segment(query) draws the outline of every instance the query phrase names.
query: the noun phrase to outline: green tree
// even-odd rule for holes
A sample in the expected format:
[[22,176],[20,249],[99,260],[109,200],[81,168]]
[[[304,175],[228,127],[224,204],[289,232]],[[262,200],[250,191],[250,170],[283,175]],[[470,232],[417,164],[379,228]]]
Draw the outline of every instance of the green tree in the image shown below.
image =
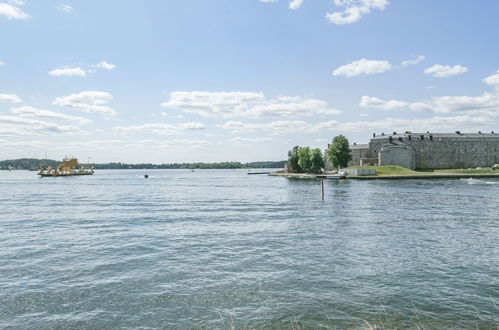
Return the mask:
[[334,137],[332,142],[329,146],[327,152],[327,156],[330,161],[335,168],[342,168],[347,166],[348,162],[352,159],[351,152],[348,139],[342,135]]
[[298,164],[301,170],[304,171],[309,172],[311,167],[310,151],[310,147],[300,147],[298,150]]
[[324,166],[324,159],[321,151],[319,148],[315,148],[310,150],[310,156],[309,154],[310,160],[310,172],[315,173],[320,173],[322,169]]
[[300,166],[298,164],[298,159],[299,159],[298,155],[298,151],[300,148],[299,146],[295,146],[294,148],[289,151],[288,152],[288,167],[291,172],[300,172],[301,170]]

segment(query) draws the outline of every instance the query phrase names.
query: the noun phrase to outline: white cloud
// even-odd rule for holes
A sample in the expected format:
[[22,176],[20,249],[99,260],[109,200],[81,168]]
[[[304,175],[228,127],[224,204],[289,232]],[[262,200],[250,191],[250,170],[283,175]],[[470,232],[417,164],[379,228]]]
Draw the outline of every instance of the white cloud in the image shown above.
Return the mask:
[[69,107],[79,111],[90,113],[95,113],[100,114],[106,117],[110,117],[118,115],[116,111],[109,107],[105,105],[110,102],[113,98],[111,94],[107,92],[97,91],[83,91],[83,92],[72,94],[67,96],[61,97],[56,98],[52,103],[56,105]]
[[0,60],[0,66],[4,66],[6,64],[4,62]]
[[14,103],[20,103],[23,101],[15,94],[0,94],[0,101]]
[[72,6],[68,5],[69,4],[60,3],[60,5],[56,8],[62,11],[70,13],[70,12],[74,12],[72,11],[74,10]]
[[402,61],[401,64],[402,67],[404,67],[417,64],[422,61],[426,58],[424,55],[418,55],[420,56],[415,56],[411,59]]
[[113,131],[120,133],[146,132],[151,132],[160,135],[179,135],[183,134],[187,131],[192,131],[203,130],[206,128],[204,124],[197,122],[191,122],[189,123],[174,124],[156,123],[152,123],[140,125],[130,126],[119,126],[113,127]]
[[229,139],[226,141],[228,142],[241,145],[248,145],[259,142],[266,142],[274,140],[272,139],[274,138],[265,137],[267,138],[260,137],[248,138],[240,137],[237,137]]
[[332,13],[327,13],[326,18],[332,23],[340,25],[343,24],[350,24],[358,21],[365,15],[370,13],[372,9],[379,10],[384,10],[388,4],[388,0],[334,0],[335,5],[339,7],[344,7],[343,11],[336,12]]
[[372,130],[380,130],[395,131],[399,130],[420,131],[425,131],[429,130],[438,131],[453,131],[457,129],[465,130],[466,129],[479,129],[491,125],[490,118],[486,117],[466,116],[439,116],[428,118],[414,118],[410,119],[400,118],[386,118],[381,120],[373,121],[345,122],[341,122],[333,121],[321,123],[316,125],[311,128],[311,132],[320,132],[326,130],[330,130],[342,132],[360,132]]
[[116,68],[116,65],[114,64],[109,63],[105,61],[102,61],[94,65],[92,65],[92,67],[99,68],[107,70],[112,70]]
[[[305,0],[290,0],[288,7],[293,10],[299,9],[302,5],[304,1]],[[259,0],[260,2],[269,3],[274,3],[280,1],[278,0]]]
[[18,135],[22,136],[29,135],[45,135],[60,134],[69,135],[84,134],[86,133],[76,126],[64,125],[59,125],[54,123],[18,116],[8,116],[0,115],[0,135]]
[[49,147],[53,148],[53,144],[49,144],[48,142],[44,141],[8,141],[4,139],[0,139],[0,145],[2,148],[15,149],[23,148],[36,149],[43,149]]
[[[477,96],[443,96],[433,97],[433,99],[414,102],[399,101],[395,100],[386,101],[375,97],[363,96],[360,103],[360,107],[368,107],[386,110],[392,110],[406,108],[420,112],[429,112],[441,114],[454,114],[480,116],[491,116],[495,117],[499,116],[499,89],[497,88],[491,92],[486,92]],[[483,82],[494,87],[499,86],[499,71],[495,74],[484,78]]]
[[435,97],[428,101],[410,102],[400,101],[394,100],[386,101],[375,97],[363,96],[360,103],[360,107],[369,107],[384,110],[395,110],[407,108],[413,111],[422,112],[430,112],[442,114],[459,114],[474,115],[499,116],[499,97],[497,93],[483,93],[482,95],[476,96],[445,96]]
[[64,68],[59,68],[49,71],[48,73],[53,76],[77,76],[84,77],[86,76],[86,72],[82,69],[79,67],[62,67]]
[[311,98],[307,98],[283,96],[279,96],[274,99],[266,99],[263,93],[245,92],[219,92],[197,91],[190,92],[186,91],[171,92],[169,101],[160,104],[164,107],[179,109],[187,113],[193,113],[206,117],[219,118],[242,117],[254,118],[269,117],[293,117],[319,115],[335,115],[340,113],[341,111],[329,108],[327,102]]
[[13,108],[9,111],[12,113],[20,116],[21,117],[28,117],[43,118],[61,120],[72,121],[77,122],[80,124],[86,124],[91,123],[91,120],[82,117],[67,115],[68,114],[59,113],[47,110],[39,109],[34,107],[28,106],[23,106],[21,107]]
[[333,71],[333,76],[342,76],[351,77],[363,74],[374,74],[381,73],[391,70],[392,66],[389,61],[381,60],[369,60],[364,58],[359,60],[339,67]]
[[67,66],[58,68],[50,71],[48,73],[53,76],[76,76],[85,77],[89,73],[91,74],[96,72],[95,68],[107,70],[112,70],[116,68],[116,65],[109,63],[105,61],[100,62],[89,66],[89,69],[83,69],[80,67],[71,67]]
[[492,124],[489,117],[482,116],[439,116],[428,118],[414,118],[410,119],[398,118],[387,118],[375,121],[359,121],[341,122],[334,120],[314,124],[300,121],[280,121],[268,123],[245,123],[238,121],[230,121],[218,127],[235,133],[258,132],[265,132],[271,134],[281,134],[293,132],[308,133],[318,133],[326,131],[345,132],[362,132],[372,130],[415,130],[413,131],[440,130],[445,131],[459,129],[478,129]]
[[482,95],[476,96],[442,96],[433,98],[432,101],[427,104],[427,110],[438,113],[463,113],[477,115],[488,115],[499,116],[499,97],[498,93],[483,93]]
[[[326,19],[330,22],[336,24],[348,24],[356,22],[361,19],[363,15],[369,14],[373,10],[384,10],[388,4],[388,0],[334,0],[334,4],[338,7],[343,7],[342,11],[326,14]],[[294,10],[299,9],[303,4],[305,0],[290,0],[288,5],[289,9]],[[260,2],[267,3],[274,3],[280,0],[259,0]]]
[[438,65],[438,64],[428,68],[423,72],[426,74],[431,75],[434,77],[444,78],[464,73],[468,71],[468,68],[460,65],[451,66],[447,65]]
[[293,10],[299,9],[302,5],[304,0],[291,0],[289,4],[289,8]]
[[487,84],[488,85],[494,86],[495,88],[499,88],[499,70],[496,70],[498,71],[494,74],[483,79],[483,82]]
[[5,16],[8,20],[15,19],[24,19],[29,17],[29,15],[20,9],[18,6],[23,5],[24,3],[20,1],[16,1],[12,4],[8,4],[4,2],[0,2],[0,16]]
[[409,103],[401,101],[393,100],[386,101],[375,97],[366,96],[362,96],[361,101],[359,105],[362,107],[368,107],[375,108],[383,110],[395,110],[402,109],[410,105],[409,104]]
[[302,121],[296,121],[282,120],[269,123],[246,123],[239,121],[229,121],[223,124],[217,126],[223,129],[228,130],[235,133],[252,132],[258,132],[262,131],[267,132],[273,134],[288,133],[293,132],[300,132],[304,131],[310,127],[309,123]]

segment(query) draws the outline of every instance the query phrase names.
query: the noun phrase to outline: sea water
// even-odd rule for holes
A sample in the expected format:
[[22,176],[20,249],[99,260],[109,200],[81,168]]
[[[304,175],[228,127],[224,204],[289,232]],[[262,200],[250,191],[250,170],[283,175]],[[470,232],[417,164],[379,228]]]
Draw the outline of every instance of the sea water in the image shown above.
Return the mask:
[[325,201],[321,200],[320,181],[294,180],[263,175],[250,175],[243,170],[100,170],[90,177],[38,178],[35,171],[0,171],[0,328],[130,329],[179,328],[451,328],[490,328],[499,326],[499,186],[491,184],[468,184],[460,180],[429,180],[325,181]]

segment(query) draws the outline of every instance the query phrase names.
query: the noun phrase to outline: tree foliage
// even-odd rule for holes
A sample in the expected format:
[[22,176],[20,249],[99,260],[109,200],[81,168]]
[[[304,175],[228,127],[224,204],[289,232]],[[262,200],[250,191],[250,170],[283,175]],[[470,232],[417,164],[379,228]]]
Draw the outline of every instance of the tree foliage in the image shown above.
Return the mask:
[[308,147],[300,147],[298,150],[298,164],[302,171],[309,171],[311,166],[310,152],[310,148]]
[[314,173],[320,173],[322,169],[324,166],[324,159],[321,151],[319,148],[315,148],[310,150],[310,155],[309,153],[310,161],[310,165],[309,172]]
[[301,170],[299,165],[298,164],[298,154],[299,146],[295,146],[289,151],[288,152],[288,167],[289,171],[294,172],[300,172]]
[[296,146],[288,152],[288,168],[290,172],[297,172],[320,173],[324,165],[324,158],[320,149],[318,148],[312,149],[308,147],[302,147]]
[[348,140],[344,135],[340,135],[333,138],[332,142],[329,146],[327,152],[327,157],[331,162],[333,166],[338,168],[347,167],[348,163],[352,158]]

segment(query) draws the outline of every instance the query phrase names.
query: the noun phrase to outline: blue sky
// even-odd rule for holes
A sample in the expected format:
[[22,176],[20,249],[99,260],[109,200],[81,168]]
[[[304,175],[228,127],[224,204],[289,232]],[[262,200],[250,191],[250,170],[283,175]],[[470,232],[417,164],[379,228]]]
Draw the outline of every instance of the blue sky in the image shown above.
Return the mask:
[[97,162],[119,161],[132,162],[256,161],[285,159],[287,150],[296,144],[324,148],[335,135],[345,134],[351,142],[366,143],[373,132],[412,131],[499,131],[496,122],[499,112],[499,41],[498,0],[444,0],[190,0],[178,1],[148,0],[95,1],[91,0],[40,1],[30,0],[0,0],[0,159],[47,156],[57,159],[70,154]]

